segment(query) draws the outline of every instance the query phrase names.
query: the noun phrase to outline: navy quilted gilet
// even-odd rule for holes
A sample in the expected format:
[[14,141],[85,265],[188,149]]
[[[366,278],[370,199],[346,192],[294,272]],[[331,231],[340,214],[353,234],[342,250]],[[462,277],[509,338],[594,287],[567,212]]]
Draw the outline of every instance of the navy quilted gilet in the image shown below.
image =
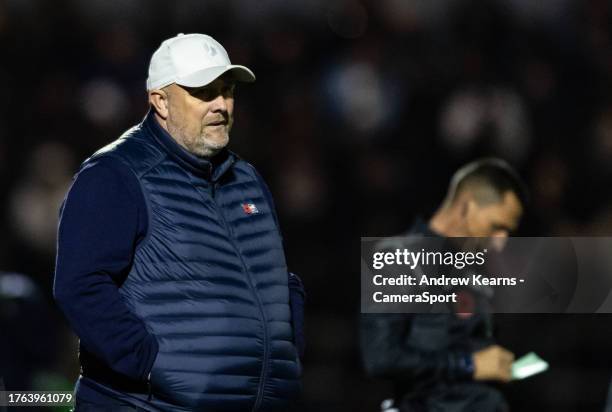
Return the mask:
[[114,143],[96,153],[91,159],[112,156],[127,164],[139,180],[147,206],[149,219],[147,237],[137,245],[131,270],[119,290],[128,307],[143,320],[160,345],[151,376],[153,398],[146,401],[155,408],[207,411],[253,411],[286,410],[286,402],[294,398],[300,390],[298,359],[292,335],[287,272],[281,237],[262,182],[251,165],[228,152],[214,168],[207,162],[169,145],[176,145],[149,114],[143,123],[130,130]]

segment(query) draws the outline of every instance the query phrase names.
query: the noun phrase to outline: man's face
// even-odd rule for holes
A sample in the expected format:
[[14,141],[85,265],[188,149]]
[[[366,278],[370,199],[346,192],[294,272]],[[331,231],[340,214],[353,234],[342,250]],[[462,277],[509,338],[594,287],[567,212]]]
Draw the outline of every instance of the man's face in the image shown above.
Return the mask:
[[473,201],[465,217],[466,221],[466,227],[469,237],[482,237],[491,238],[492,247],[497,250],[502,250],[509,235],[517,229],[523,213],[523,208],[518,198],[515,193],[509,191],[504,193],[500,202],[483,205],[479,205]]
[[212,157],[229,143],[229,135],[233,122],[234,96],[235,83],[229,76],[221,76],[208,85],[197,88],[189,88],[173,84],[167,87],[168,101],[168,115],[166,122],[169,134],[190,152],[200,157]]

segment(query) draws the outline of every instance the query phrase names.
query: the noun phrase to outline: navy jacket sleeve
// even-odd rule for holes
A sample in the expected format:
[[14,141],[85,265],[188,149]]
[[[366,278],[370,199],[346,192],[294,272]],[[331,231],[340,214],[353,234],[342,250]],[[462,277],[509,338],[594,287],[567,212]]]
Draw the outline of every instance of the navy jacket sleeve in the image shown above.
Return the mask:
[[133,379],[145,380],[157,355],[158,345],[156,339],[147,329],[143,321],[129,310],[118,291],[119,286],[129,271],[137,242],[145,235],[147,223],[146,207],[137,179],[128,167],[113,159],[103,159],[89,164],[78,173],[65,199],[60,212],[56,266],[53,292],[55,299],[79,338],[83,347],[114,370]]
[[[471,380],[473,372],[472,353],[452,350],[428,351],[417,349],[417,345],[412,344],[415,339],[426,339],[421,336],[414,336],[411,324],[414,315],[404,314],[361,314],[361,345],[362,355],[366,371],[372,376],[382,376],[393,379],[399,379],[415,381],[424,386],[440,381]],[[438,327],[435,323],[432,327]]]

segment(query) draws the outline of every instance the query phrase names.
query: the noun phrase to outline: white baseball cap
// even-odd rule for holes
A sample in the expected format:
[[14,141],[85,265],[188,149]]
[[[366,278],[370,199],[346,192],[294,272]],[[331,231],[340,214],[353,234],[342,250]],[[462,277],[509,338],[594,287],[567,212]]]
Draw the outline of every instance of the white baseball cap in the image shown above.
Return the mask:
[[237,81],[251,82],[255,81],[255,74],[245,66],[231,64],[228,54],[221,44],[208,35],[200,34],[186,34],[180,33],[175,37],[165,40],[152,56],[149,67],[147,85],[147,91],[161,88],[173,83],[188,87],[201,87],[207,85],[226,72],[231,71]]

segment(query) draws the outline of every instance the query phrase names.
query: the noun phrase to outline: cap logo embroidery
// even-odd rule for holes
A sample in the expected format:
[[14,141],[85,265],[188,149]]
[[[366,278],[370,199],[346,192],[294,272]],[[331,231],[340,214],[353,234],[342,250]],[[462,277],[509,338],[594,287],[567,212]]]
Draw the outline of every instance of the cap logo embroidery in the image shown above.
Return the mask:
[[209,56],[214,57],[217,53],[217,52],[216,48],[207,44],[204,44],[203,46],[206,52]]

